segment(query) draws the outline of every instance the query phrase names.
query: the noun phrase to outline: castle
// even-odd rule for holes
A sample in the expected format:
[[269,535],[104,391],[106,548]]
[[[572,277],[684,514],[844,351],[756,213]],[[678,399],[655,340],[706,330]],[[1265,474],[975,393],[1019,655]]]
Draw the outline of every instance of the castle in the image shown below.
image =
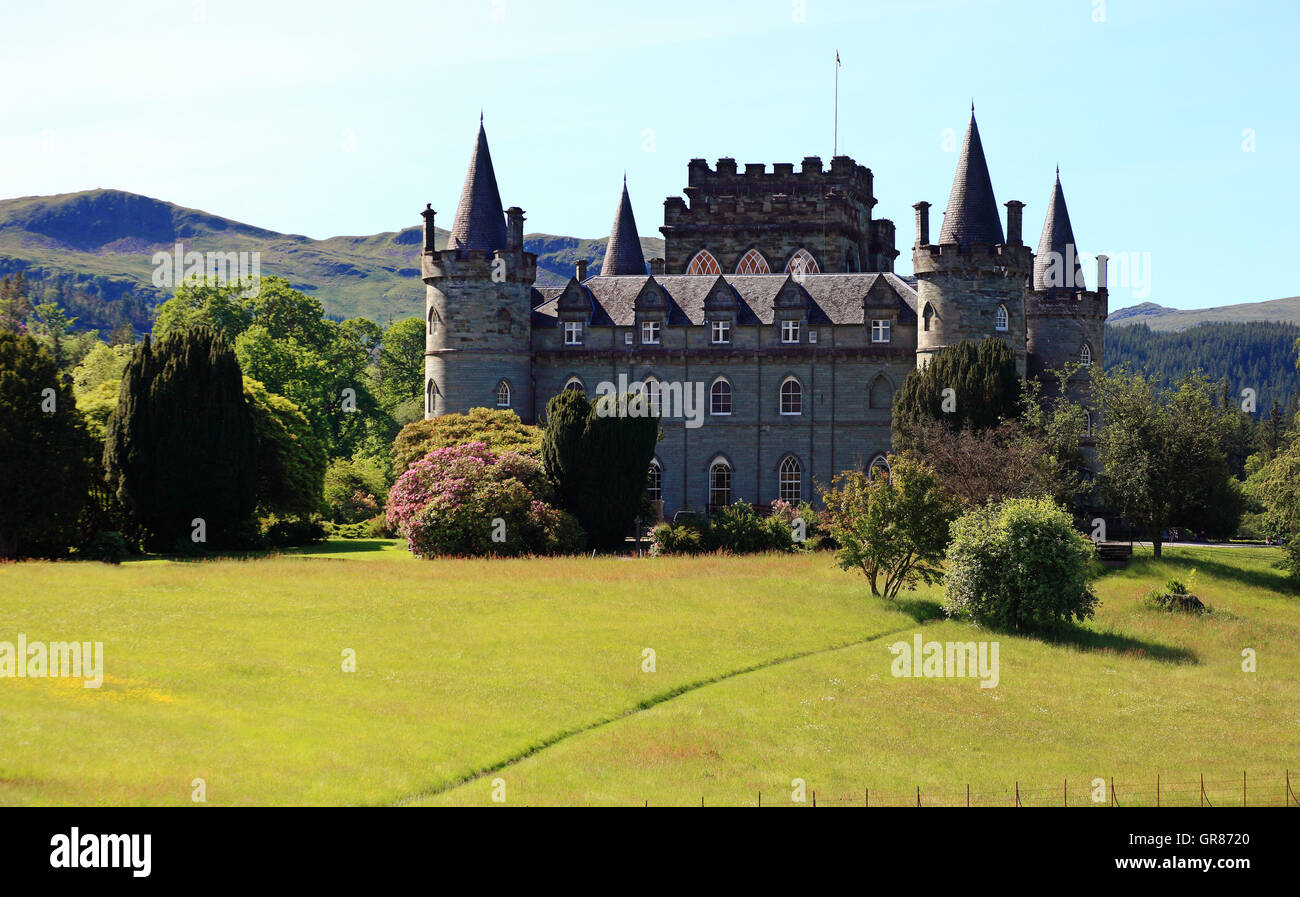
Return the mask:
[[1003,339],[1013,348],[1021,374],[1036,378],[1071,363],[1102,364],[1107,303],[1105,256],[1098,256],[1096,291],[1086,289],[1057,169],[1037,254],[1022,242],[1022,201],[1007,201],[1005,234],[972,109],[938,240],[930,242],[929,202],[916,202],[912,278],[895,275],[895,225],[874,216],[873,174],[848,156],[836,155],[827,169],[816,156],[771,166],[691,159],[685,195],[664,201],[664,258],[644,259],[625,179],[601,271],[590,275],[584,260],[563,288],[535,288],[536,256],[523,250],[523,209],[502,206],[482,121],[446,248],[435,249],[434,211],[425,208],[422,276],[426,286],[426,418],[479,406],[514,409],[525,421],[535,421],[548,399],[564,388],[593,394],[601,382],[642,384],[649,402],[660,407],[694,386],[704,398],[700,427],[663,409],[663,431],[650,472],[651,495],[669,513],[732,503],[815,500],[813,488],[843,470],[881,465],[890,449],[892,397],[911,368],[925,365],[936,350],[966,340]]

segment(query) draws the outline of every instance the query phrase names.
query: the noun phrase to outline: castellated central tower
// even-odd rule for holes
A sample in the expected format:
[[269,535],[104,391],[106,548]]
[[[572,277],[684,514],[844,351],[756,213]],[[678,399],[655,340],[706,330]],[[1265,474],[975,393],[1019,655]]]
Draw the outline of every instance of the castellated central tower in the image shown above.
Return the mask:
[[504,213],[482,121],[446,248],[436,250],[433,209],[424,210],[422,276],[426,289],[425,419],[478,407],[512,407],[526,420],[534,419],[530,332],[531,293],[537,270],[536,255],[523,250],[524,210],[513,206]]
[[917,279],[918,323],[916,365],[923,368],[937,350],[968,340],[1002,338],[1015,352],[1018,374],[1026,374],[1026,332],[1025,297],[1033,267],[1033,253],[1022,242],[1022,202],[1007,202],[1007,228],[1004,234],[973,110],[971,115],[938,242],[929,243],[929,202],[915,204],[917,237],[913,252],[914,273]]

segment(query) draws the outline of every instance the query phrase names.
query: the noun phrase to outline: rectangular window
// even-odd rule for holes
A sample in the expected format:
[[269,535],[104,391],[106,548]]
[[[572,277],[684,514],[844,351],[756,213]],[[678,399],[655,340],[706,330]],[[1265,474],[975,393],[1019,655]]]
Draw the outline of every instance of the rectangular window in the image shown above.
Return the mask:
[[781,322],[781,343],[799,343],[800,322],[796,320],[786,320]]
[[654,321],[644,321],[641,325],[641,340],[643,344],[654,345],[659,344],[660,340],[660,322]]
[[624,334],[624,341],[625,345],[633,345],[634,338],[633,333],[629,331]]
[[872,320],[872,343],[886,343],[890,342],[890,330],[891,322],[888,320]]
[[582,330],[583,326],[581,322],[564,322],[564,341],[565,345],[582,345]]
[[730,343],[731,339],[730,334],[732,324],[728,321],[713,321],[711,325],[712,337],[712,343],[716,345]]

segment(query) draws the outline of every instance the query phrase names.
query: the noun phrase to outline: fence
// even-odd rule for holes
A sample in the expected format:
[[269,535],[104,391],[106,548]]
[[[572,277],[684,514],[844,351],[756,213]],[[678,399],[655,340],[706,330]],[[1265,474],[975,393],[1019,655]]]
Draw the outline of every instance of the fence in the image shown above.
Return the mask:
[[1202,773],[1193,778],[1168,779],[1159,774],[1150,782],[1115,782],[1113,777],[1071,781],[1065,778],[1056,786],[1032,787],[1018,781],[1007,787],[991,791],[975,791],[967,784],[962,789],[946,791],[926,789],[919,786],[907,792],[889,792],[865,787],[855,793],[807,789],[803,801],[792,800],[792,791],[757,793],[753,799],[736,803],[709,801],[705,795],[701,797],[700,806],[797,806],[920,807],[991,806],[1014,807],[1045,806],[1179,807],[1280,806],[1300,808],[1300,775],[1293,781],[1288,770],[1280,774],[1274,773],[1206,778]]

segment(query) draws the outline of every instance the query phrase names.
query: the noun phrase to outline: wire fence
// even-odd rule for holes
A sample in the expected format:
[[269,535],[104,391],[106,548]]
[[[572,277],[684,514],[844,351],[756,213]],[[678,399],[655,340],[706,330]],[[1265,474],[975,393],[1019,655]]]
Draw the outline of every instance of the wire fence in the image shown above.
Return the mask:
[[1300,807],[1300,774],[1293,778],[1287,770],[1277,773],[1206,776],[1202,774],[1169,778],[1159,774],[1151,781],[1116,782],[1113,777],[1075,780],[1064,779],[1055,786],[1033,786],[1017,781],[1003,788],[978,790],[966,785],[956,789],[929,789],[919,786],[905,792],[863,788],[855,792],[802,789],[766,793],[757,792],[751,800],[738,802],[710,801],[707,795],[701,796],[700,806],[891,807],[1045,807],[1049,806],[1174,807]]

